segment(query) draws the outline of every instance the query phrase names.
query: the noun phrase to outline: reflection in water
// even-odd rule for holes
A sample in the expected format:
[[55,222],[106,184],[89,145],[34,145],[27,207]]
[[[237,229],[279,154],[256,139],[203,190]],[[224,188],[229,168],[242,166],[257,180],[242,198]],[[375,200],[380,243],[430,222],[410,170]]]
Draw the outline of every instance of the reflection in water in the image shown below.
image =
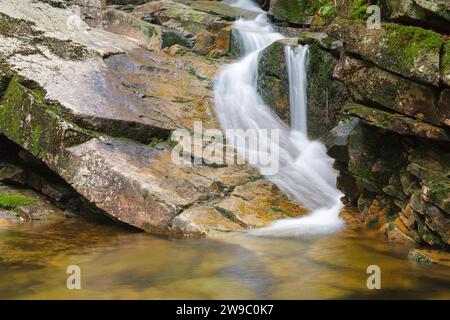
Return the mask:
[[[47,298],[62,299],[78,298],[97,299],[255,299],[400,298],[450,298],[450,271],[447,267],[419,265],[406,260],[408,248],[385,243],[379,238],[347,229],[337,234],[306,239],[285,239],[259,238],[238,234],[227,234],[214,239],[170,239],[132,232],[108,225],[100,225],[76,220],[46,228],[27,226],[22,226],[12,229],[0,229],[0,298],[41,299]],[[373,264],[380,265],[382,273],[382,290],[371,291],[366,288],[366,267]],[[73,264],[80,265],[82,274],[82,290],[66,290],[66,267]]]

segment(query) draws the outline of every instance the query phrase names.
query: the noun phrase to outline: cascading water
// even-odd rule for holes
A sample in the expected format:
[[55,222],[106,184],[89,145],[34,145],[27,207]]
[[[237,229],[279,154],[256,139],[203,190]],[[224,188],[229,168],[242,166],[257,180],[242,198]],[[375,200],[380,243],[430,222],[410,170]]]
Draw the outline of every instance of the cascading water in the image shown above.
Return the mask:
[[289,97],[291,108],[290,124],[292,129],[297,130],[307,135],[307,97],[306,93],[307,83],[306,75],[308,47],[306,46],[293,47],[288,45],[285,48],[285,53],[288,71],[289,81]]
[[[252,20],[236,20],[234,27],[243,51],[243,57],[236,62],[224,67],[219,74],[215,83],[215,106],[217,115],[223,129],[279,129],[279,168],[278,173],[265,177],[273,182],[285,193],[313,212],[301,218],[279,220],[267,227],[251,231],[256,235],[281,236],[299,236],[303,235],[334,232],[343,226],[343,221],[338,217],[342,205],[340,201],[341,193],[335,188],[336,173],[332,166],[332,160],[327,156],[325,147],[319,142],[307,139],[306,112],[306,67],[307,47],[286,47],[286,59],[288,63],[292,128],[287,127],[262,100],[258,93],[256,83],[258,70],[258,59],[260,51],[275,41],[286,38],[275,32],[263,13]],[[252,7],[247,3],[251,0],[239,0],[247,9]],[[244,157],[249,150],[237,150]],[[226,136],[232,141],[232,136]]]

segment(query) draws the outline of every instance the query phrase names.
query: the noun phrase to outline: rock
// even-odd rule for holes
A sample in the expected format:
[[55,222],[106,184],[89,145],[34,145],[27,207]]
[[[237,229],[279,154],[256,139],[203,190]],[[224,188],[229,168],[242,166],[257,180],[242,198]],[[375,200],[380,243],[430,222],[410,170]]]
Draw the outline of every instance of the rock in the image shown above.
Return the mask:
[[[211,4],[203,3],[196,4],[203,9],[201,11],[195,9],[195,3],[193,7],[167,0],[160,1],[153,1],[137,7],[133,10],[132,15],[139,19],[143,19],[150,14],[164,27],[190,42],[197,47],[197,52],[203,53],[209,48],[208,54],[213,50],[223,50],[223,54],[227,53],[230,45],[231,29],[232,22],[226,20],[215,14],[207,13],[217,7],[224,11],[226,7],[237,14],[238,11],[222,4],[217,4],[211,1]],[[205,46],[205,40],[208,35],[208,39]]]
[[305,0],[307,1],[284,0],[270,0],[270,4],[269,15],[273,17],[277,21],[287,22],[300,25],[309,24],[312,18],[312,14],[309,13],[307,9],[315,1]]
[[214,206],[217,210],[230,219],[247,228],[257,228],[265,226],[273,220],[283,218],[296,217],[306,213],[307,209],[301,208],[294,204],[271,182],[264,180],[259,180],[238,187],[233,191],[230,197],[220,202]]
[[440,264],[446,266],[450,266],[450,255],[448,252],[435,250],[425,249],[412,249],[409,251],[408,258],[411,260],[419,263],[428,264]]
[[372,193],[382,194],[382,189],[389,184],[390,177],[402,166],[405,160],[403,153],[403,147],[396,141],[394,137],[384,138],[379,136],[376,128],[370,127],[361,122],[353,128],[351,133],[348,137],[347,145],[349,158],[348,165],[348,170],[356,179],[360,187]]
[[192,47],[192,42],[175,32],[160,26],[150,24],[142,20],[140,20],[129,14],[116,10],[110,9],[103,12],[103,29],[107,31],[127,36],[136,39],[141,47],[151,50],[157,50],[177,44],[187,47]]
[[171,228],[176,232],[192,235],[193,234],[204,235],[211,234],[215,232],[225,232],[245,230],[242,224],[232,220],[213,207],[201,206],[199,207],[194,207],[184,211],[173,219],[171,223]]
[[450,127],[450,89],[446,89],[441,92],[438,105],[439,107],[440,120],[441,124],[446,125],[444,126]]
[[270,45],[259,53],[257,86],[258,92],[264,101],[280,118],[284,122],[289,125],[290,123],[289,82],[285,51],[285,46],[293,44],[293,40],[279,40]]
[[[7,62],[13,70],[22,76],[35,82],[45,91],[45,99],[58,101],[59,105],[52,106],[76,123],[90,129],[102,131],[112,135],[124,136],[141,141],[146,141],[153,135],[167,137],[170,131],[180,127],[186,127],[191,125],[183,122],[200,119],[210,122],[211,117],[203,116],[207,112],[212,111],[212,98],[207,77],[211,77],[218,66],[200,59],[191,57],[172,59],[161,53],[151,53],[137,47],[135,43],[120,36],[93,29],[83,37],[77,33],[67,33],[74,40],[61,42],[52,38],[45,38],[31,29],[28,34],[30,51],[42,41],[42,46],[52,43],[59,43],[58,52],[51,48],[32,51],[25,60],[22,55],[23,49],[14,43],[13,37],[4,39],[3,52],[11,51]],[[122,50],[130,54],[118,54],[114,46],[123,46]],[[1,7],[18,14],[22,11],[18,8]],[[103,48],[92,47],[92,43],[96,43]],[[54,34],[53,29],[49,29],[48,34]],[[104,60],[100,55],[109,54]],[[44,55],[40,54],[43,50],[49,51]],[[82,44],[74,43],[81,38]],[[48,19],[42,12],[44,22]],[[148,82],[144,85],[140,84],[143,80]],[[86,48],[83,43],[90,43]],[[70,52],[76,52],[75,57]]]
[[26,175],[25,171],[21,168],[12,164],[4,162],[0,162],[0,181],[5,182],[11,182],[19,184],[24,184],[26,180]]
[[347,118],[349,119],[344,119],[334,128],[330,132],[325,143],[327,147],[327,152],[329,156],[341,162],[345,163],[349,161],[349,157],[347,147],[349,137],[352,133],[354,128],[359,124],[359,118]]
[[445,45],[443,50],[443,54],[441,62],[441,73],[442,81],[448,86],[450,86],[450,41],[447,41]]
[[[31,222],[41,224],[50,224],[65,221],[67,218],[62,210],[56,207],[43,196],[31,190],[8,185],[0,184],[0,227],[13,225],[18,223]],[[80,217],[77,214],[74,218]]]
[[388,240],[394,242],[412,244],[416,245],[420,243],[421,239],[419,235],[414,230],[410,230],[406,228],[402,221],[398,218],[392,222],[387,223],[382,229],[385,235]]
[[352,95],[353,99],[363,103],[367,101],[375,103],[395,112],[414,117],[420,120],[430,123],[439,125],[438,104],[434,91],[429,87],[410,81],[364,62],[348,57],[344,57],[335,68],[334,76],[339,80],[344,82],[347,86]]
[[450,8],[448,2],[445,0],[387,0],[386,3],[388,7],[390,18],[392,20],[400,22],[407,22],[413,24],[418,24],[423,26],[427,26],[446,32],[450,32]]
[[449,141],[448,133],[443,129],[426,123],[414,120],[408,117],[379,110],[356,104],[351,104],[344,107],[344,112],[360,118],[371,125],[403,135],[407,135],[438,141]]
[[345,50],[353,54],[358,55],[384,69],[401,75],[407,78],[433,85],[438,86],[440,79],[440,54],[444,41],[440,35],[431,31],[411,26],[403,26],[395,24],[383,24],[381,29],[377,30],[366,29],[366,23],[350,20],[340,19],[334,21],[331,30],[330,35],[344,41]]
[[226,3],[219,1],[194,1],[192,4],[192,8],[196,10],[216,15],[226,20],[235,20],[238,18],[243,18],[249,20],[254,18],[259,14],[255,12],[250,11],[236,7],[231,6]]
[[343,172],[340,172],[337,178],[336,185],[337,188],[342,191],[348,197],[348,201],[352,203],[355,203],[359,196],[361,192],[361,188],[358,184],[356,180],[351,174]]
[[[309,58],[307,72],[307,76],[308,86],[307,90],[308,104],[307,109],[308,123],[308,135],[313,139],[321,139],[325,138],[327,134],[338,122],[338,115],[349,97],[345,87],[340,81],[333,81],[333,74],[338,61],[334,56],[325,50],[320,49],[320,44],[311,43],[309,47]],[[330,44],[329,49],[333,50],[335,44]]]
[[327,33],[323,32],[309,32],[307,31],[300,34],[299,39],[300,44],[317,45],[322,49],[327,51],[338,52],[343,46],[342,40],[332,39]]
[[72,4],[80,8],[81,18],[85,21],[91,26],[95,26],[99,25],[101,18],[102,10],[106,9],[106,0],[72,0]]

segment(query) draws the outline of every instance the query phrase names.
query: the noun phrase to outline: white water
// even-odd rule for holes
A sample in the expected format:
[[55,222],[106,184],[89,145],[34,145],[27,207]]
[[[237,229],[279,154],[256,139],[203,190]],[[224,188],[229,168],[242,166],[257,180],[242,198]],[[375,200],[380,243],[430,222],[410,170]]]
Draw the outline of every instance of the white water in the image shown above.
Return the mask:
[[[340,200],[341,194],[335,187],[336,173],[332,166],[332,159],[327,156],[325,147],[320,142],[308,140],[306,133],[306,66],[307,48],[300,47],[286,50],[289,72],[291,109],[293,128],[287,127],[263,101],[257,92],[256,85],[259,52],[275,41],[284,38],[281,34],[275,32],[263,13],[253,20],[237,20],[234,26],[237,31],[243,52],[243,57],[236,62],[224,67],[219,74],[215,83],[215,106],[217,115],[223,129],[278,129],[280,133],[280,168],[277,173],[266,178],[275,183],[283,192],[313,212],[301,218],[279,220],[267,227],[253,231],[252,234],[274,236],[299,236],[307,234],[320,234],[334,232],[343,226],[343,222],[339,217],[339,212],[342,207]],[[251,0],[238,0],[245,3]],[[242,150],[237,151],[245,156]]]
[[289,97],[291,108],[290,124],[292,129],[300,131],[306,135],[307,133],[307,93],[306,95],[307,81],[306,73],[308,58],[308,46],[299,46],[295,47],[289,46],[285,46],[285,53],[289,79]]

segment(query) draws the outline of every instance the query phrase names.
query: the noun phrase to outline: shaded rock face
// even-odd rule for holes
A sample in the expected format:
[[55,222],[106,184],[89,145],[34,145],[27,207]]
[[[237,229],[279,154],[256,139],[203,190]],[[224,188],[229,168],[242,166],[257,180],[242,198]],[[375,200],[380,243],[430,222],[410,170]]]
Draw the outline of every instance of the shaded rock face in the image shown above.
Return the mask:
[[[178,165],[171,161],[172,145],[169,136],[174,130],[181,128],[192,130],[194,121],[201,120],[204,128],[219,128],[213,112],[211,85],[214,74],[220,66],[220,60],[207,59],[188,51],[179,50],[179,45],[172,46],[167,52],[158,50],[158,46],[142,49],[146,34],[139,23],[139,15],[133,15],[137,20],[117,13],[119,24],[110,30],[135,36],[136,39],[81,25],[81,29],[71,30],[66,23],[69,11],[42,2],[26,1],[26,5],[4,0],[0,9],[0,133],[29,152],[31,158],[39,159],[97,211],[107,215],[111,218],[143,230],[160,233],[203,234],[259,227],[279,218],[297,216],[306,212],[282,194],[275,185],[262,179],[258,172],[246,165],[211,166],[207,165]],[[203,32],[205,25],[212,30],[219,30],[230,23],[205,13],[192,25],[189,20],[196,14],[183,7],[183,13],[175,12],[173,17],[169,7],[161,11],[158,20],[174,23],[171,27],[178,31],[187,30]],[[18,171],[5,172],[9,178],[19,180],[53,199],[58,198],[58,189],[42,182],[32,184]],[[164,32],[164,25],[156,25],[154,30]]]

